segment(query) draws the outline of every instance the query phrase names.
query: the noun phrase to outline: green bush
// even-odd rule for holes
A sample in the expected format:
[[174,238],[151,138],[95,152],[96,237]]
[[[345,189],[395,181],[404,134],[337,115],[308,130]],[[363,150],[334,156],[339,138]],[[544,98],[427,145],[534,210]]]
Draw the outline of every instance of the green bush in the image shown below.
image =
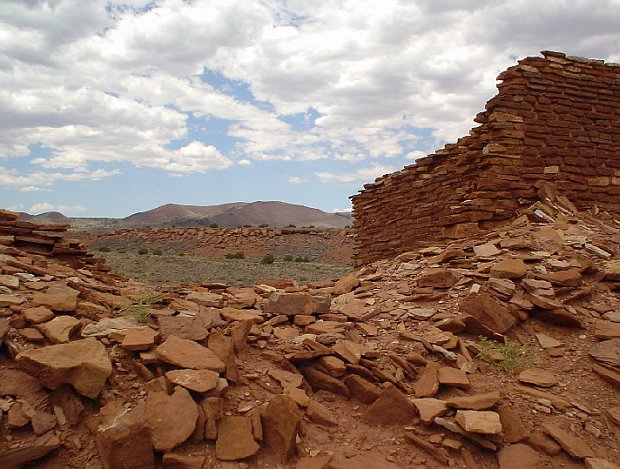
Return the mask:
[[139,256],[140,255],[143,255],[148,254],[148,249],[144,248],[140,248],[138,251]]
[[99,252],[111,252],[111,248],[106,246],[103,246],[98,249]]
[[156,249],[152,251],[152,254],[155,255],[159,255],[159,256],[163,254],[162,250],[160,249]]
[[275,260],[273,255],[271,254],[267,254],[261,259],[260,263],[263,264],[273,264],[274,260]]
[[296,225],[294,224],[290,224],[288,225],[287,226],[287,227],[292,228],[296,228]]
[[226,259],[245,259],[245,257],[244,252],[240,251],[233,253],[227,253],[225,256]]
[[309,262],[309,260],[308,256],[298,256],[295,258],[295,262]]
[[294,260],[294,256],[290,254],[288,254],[284,256],[283,260],[287,262],[290,262]]
[[208,226],[211,228],[219,228],[219,225],[217,223],[213,223]]
[[242,226],[245,228],[250,228],[253,226],[250,224],[246,224]]
[[260,223],[259,228],[265,228],[269,227],[269,224],[261,224]]
[[484,337],[480,337],[480,340],[476,346],[478,350],[477,357],[492,365],[497,366],[506,372],[512,374],[516,373],[519,369],[535,365],[539,363],[538,357],[535,354],[535,349],[531,347],[508,339],[502,344]]

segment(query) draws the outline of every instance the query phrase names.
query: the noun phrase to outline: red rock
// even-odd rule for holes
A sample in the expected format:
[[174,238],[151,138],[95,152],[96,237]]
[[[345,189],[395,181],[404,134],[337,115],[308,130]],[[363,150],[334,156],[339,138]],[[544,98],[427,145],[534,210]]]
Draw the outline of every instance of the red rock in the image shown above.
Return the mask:
[[504,438],[507,443],[516,443],[527,440],[531,432],[530,423],[527,418],[512,407],[504,406],[498,410],[503,430]]
[[51,432],[27,442],[23,445],[17,448],[0,451],[0,459],[3,469],[17,469],[28,463],[36,460],[44,456],[58,448],[61,444],[60,439]]
[[331,292],[336,296],[341,295],[348,293],[352,291],[360,285],[360,281],[355,274],[350,274],[339,279],[335,284]]
[[448,407],[445,401],[433,398],[420,398],[418,399],[412,399],[412,402],[417,409],[420,416],[421,423],[426,424],[430,424],[434,421],[435,417],[443,415],[448,412]]
[[89,338],[64,344],[53,345],[36,349],[27,350],[17,355],[16,360],[21,367],[37,378],[47,387],[54,389],[63,384],[71,384],[77,392],[87,397],[96,398],[103,389],[106,381],[112,370],[111,363],[104,346],[97,339]]
[[223,299],[221,295],[215,293],[207,292],[191,292],[186,298],[186,300],[208,307],[222,308],[223,304]]
[[261,448],[254,440],[251,421],[248,417],[242,416],[224,416],[221,421],[218,430],[218,435],[215,450],[217,459],[229,461],[246,458],[255,454]]
[[173,384],[181,386],[195,392],[204,393],[216,388],[219,377],[219,373],[205,369],[201,370],[183,369],[185,370],[172,370],[165,373],[166,379]]
[[490,411],[458,410],[456,414],[455,420],[465,431],[469,432],[485,434],[498,434],[502,432],[501,422],[498,413]]
[[40,306],[38,307],[25,309],[21,312],[28,322],[33,324],[37,324],[48,321],[54,318],[54,313],[48,308],[44,306]]
[[357,375],[352,374],[346,377],[344,381],[350,392],[352,398],[366,404],[371,404],[381,395],[381,389],[376,385]]
[[620,260],[613,260],[605,263],[603,267],[603,271],[605,275],[605,279],[611,281],[620,281]]
[[449,288],[456,284],[459,278],[450,270],[446,269],[427,269],[421,273],[421,275],[416,279],[418,287],[448,288]]
[[183,368],[200,369],[208,369],[219,373],[225,371],[225,365],[211,350],[193,341],[186,339],[182,339],[175,336],[170,336],[164,343],[157,347],[157,352],[163,361]]
[[447,400],[446,401],[449,406],[459,409],[482,410],[491,408],[498,403],[501,398],[500,394],[497,390],[492,392],[470,395],[471,396],[453,397]]
[[433,397],[439,389],[439,379],[438,374],[440,366],[435,362],[429,362],[424,369],[421,375],[414,385],[414,393],[417,398],[426,397]]
[[500,278],[519,279],[525,276],[528,270],[522,259],[503,259],[497,263],[492,266],[490,272],[492,277]]
[[563,270],[565,271],[552,272],[545,274],[542,278],[554,284],[564,286],[579,287],[582,283],[582,275],[578,269]]
[[558,383],[557,378],[550,372],[540,368],[529,368],[523,370],[518,376],[518,380],[524,383],[531,384],[542,387],[551,387]]
[[67,312],[72,312],[76,310],[77,306],[77,299],[80,293],[80,292],[67,286],[52,286],[47,289],[45,293],[35,293],[31,302],[36,306],[45,306],[54,311]]
[[314,391],[323,390],[329,391],[333,393],[347,397],[349,397],[349,391],[347,386],[339,380],[311,366],[310,366],[300,368],[300,371],[306,379]]
[[209,328],[211,321],[205,318],[205,316],[196,314],[195,316],[160,316],[157,318],[162,339],[165,340],[170,336],[174,335],[180,338],[199,341],[208,337],[209,333]]
[[500,450],[498,454],[498,460],[500,469],[539,469],[542,463],[542,459],[540,454],[529,446],[525,444],[519,444],[507,445]]
[[219,330],[214,330],[209,337],[208,344],[210,350],[223,362],[225,367],[224,374],[226,379],[235,383],[239,382],[240,378],[236,363],[236,359],[234,351],[234,345],[232,339],[226,336]]
[[574,436],[552,423],[547,422],[543,424],[543,430],[550,436],[572,457],[578,459],[583,459],[587,457],[593,457],[595,456],[591,448],[581,439]]
[[470,382],[467,373],[459,369],[452,367],[440,367],[438,373],[439,383],[445,385],[466,389],[470,387]]
[[58,316],[48,322],[38,325],[38,327],[42,333],[46,336],[51,343],[55,344],[68,343],[81,327],[81,323],[76,317],[63,315],[62,316]]
[[146,421],[151,431],[153,446],[156,451],[169,451],[186,441],[194,431],[198,417],[197,405],[184,387],[176,387],[174,393],[170,396],[164,392],[148,392],[146,400]]
[[595,325],[594,334],[598,340],[604,340],[616,338],[620,338],[620,323],[617,323],[609,321],[597,321]]
[[590,457],[584,459],[586,469],[620,469],[620,466],[606,459],[598,458],[588,458]]
[[460,302],[460,310],[476,318],[485,326],[498,333],[502,334],[509,330],[517,322],[515,318],[504,304],[488,293],[471,293]]
[[[149,469],[154,468],[154,456],[150,430],[146,423],[146,406],[141,404],[130,410],[125,409],[120,402],[116,408],[109,411],[102,407],[101,412],[103,421],[97,430],[96,440],[98,450],[104,469]],[[109,404],[105,407],[114,407]]]
[[142,351],[147,350],[153,346],[157,337],[160,334],[149,327],[145,327],[140,329],[129,329],[125,331],[125,335],[121,344],[121,346],[127,350],[134,351]]
[[222,309],[220,313],[223,318],[228,321],[249,321],[253,323],[260,324],[265,321],[262,315],[258,310],[237,309],[228,307]]
[[166,469],[202,469],[207,466],[205,466],[205,456],[195,455],[185,455],[173,453],[165,453],[162,457],[162,463]]
[[338,422],[332,412],[328,409],[322,404],[316,401],[311,399],[307,406],[307,415],[314,423],[326,426],[338,426]]
[[334,457],[330,455],[326,455],[327,456],[305,457],[299,459],[295,466],[295,469],[327,469],[328,465]]
[[283,314],[289,316],[294,316],[298,314],[307,315],[318,315],[328,313],[330,309],[331,301],[330,297],[326,296],[313,296],[306,293],[274,293],[269,296],[268,302],[264,305],[263,310],[265,313],[278,314]]
[[539,430],[534,430],[528,438],[528,442],[532,447],[549,455],[556,455],[560,453],[562,449],[555,441],[545,433]]
[[592,347],[588,353],[591,356],[597,360],[611,366],[620,367],[620,338],[615,338],[613,339],[603,341]]
[[264,443],[278,455],[281,462],[285,463],[295,455],[296,449],[296,439],[302,416],[298,409],[296,404],[292,398],[282,395],[278,395],[273,397],[265,409],[261,412],[261,419],[264,437],[263,438]]
[[395,387],[387,382],[378,399],[371,404],[364,413],[362,417],[365,420],[374,424],[410,423],[414,417],[416,412],[415,407],[407,397]]

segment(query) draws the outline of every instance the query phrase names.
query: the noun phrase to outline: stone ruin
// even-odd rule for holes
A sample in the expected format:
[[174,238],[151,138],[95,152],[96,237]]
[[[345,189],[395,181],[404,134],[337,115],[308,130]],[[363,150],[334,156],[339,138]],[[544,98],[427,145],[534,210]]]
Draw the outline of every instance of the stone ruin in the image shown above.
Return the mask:
[[537,200],[537,191],[541,183],[550,182],[580,209],[600,208],[620,217],[620,65],[549,51],[542,51],[543,57],[527,57],[499,75],[498,94],[486,103],[486,110],[478,114],[474,120],[481,125],[471,130],[470,134],[397,172],[380,177],[352,197],[355,233],[355,265],[361,265],[407,252],[426,239],[467,237],[492,229],[512,219]]

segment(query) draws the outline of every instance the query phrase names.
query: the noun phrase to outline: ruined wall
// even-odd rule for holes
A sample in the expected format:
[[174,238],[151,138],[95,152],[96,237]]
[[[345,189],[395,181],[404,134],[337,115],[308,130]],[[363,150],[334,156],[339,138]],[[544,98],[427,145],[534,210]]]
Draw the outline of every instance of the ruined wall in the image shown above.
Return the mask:
[[474,120],[482,125],[471,130],[469,135],[402,170],[379,178],[352,197],[355,222],[355,263],[359,265],[406,252],[422,240],[441,237],[450,238],[472,235],[482,230],[494,227],[517,214],[520,208],[536,200],[536,183],[550,180],[581,209],[596,205],[611,212],[620,213],[620,66],[602,61],[569,56],[556,52],[544,51],[542,57],[527,57],[499,75],[498,95],[487,102],[485,111],[478,114]]
[[[18,220],[19,214],[0,209],[0,258],[3,254],[15,256],[24,256],[16,261],[7,261],[8,265],[15,269],[19,272],[23,270],[44,275],[48,260],[77,269],[87,267],[94,272],[101,273],[109,272],[110,268],[104,264],[104,259],[94,257],[79,240],[68,237],[66,232],[69,225],[49,224],[37,224]],[[0,273],[15,273],[1,271]]]

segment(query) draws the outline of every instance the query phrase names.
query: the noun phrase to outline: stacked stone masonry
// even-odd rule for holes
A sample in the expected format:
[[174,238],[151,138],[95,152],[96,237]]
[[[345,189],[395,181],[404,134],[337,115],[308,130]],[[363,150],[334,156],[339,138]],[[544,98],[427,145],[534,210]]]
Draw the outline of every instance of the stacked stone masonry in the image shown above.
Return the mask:
[[[47,260],[51,260],[55,263],[62,264],[78,269],[86,267],[94,272],[103,274],[111,269],[104,264],[104,259],[98,258],[87,252],[86,247],[78,240],[67,237],[67,230],[70,225],[50,224],[37,224],[19,220],[19,214],[0,209],[0,255],[5,254],[16,256],[23,256],[23,263],[19,261],[20,265],[15,267],[23,268],[27,271],[38,272],[38,267],[47,268]],[[25,263],[32,264],[29,268]]]
[[352,197],[355,222],[355,264],[361,265],[407,252],[424,240],[468,236],[495,227],[516,216],[521,209],[536,201],[537,185],[545,181],[551,182],[581,210],[597,206],[617,216],[620,212],[620,65],[602,61],[571,56],[558,52],[542,51],[543,57],[527,57],[499,75],[498,94],[485,104],[486,110],[476,116],[475,121],[481,125],[471,130],[469,135],[399,171],[379,178]]

